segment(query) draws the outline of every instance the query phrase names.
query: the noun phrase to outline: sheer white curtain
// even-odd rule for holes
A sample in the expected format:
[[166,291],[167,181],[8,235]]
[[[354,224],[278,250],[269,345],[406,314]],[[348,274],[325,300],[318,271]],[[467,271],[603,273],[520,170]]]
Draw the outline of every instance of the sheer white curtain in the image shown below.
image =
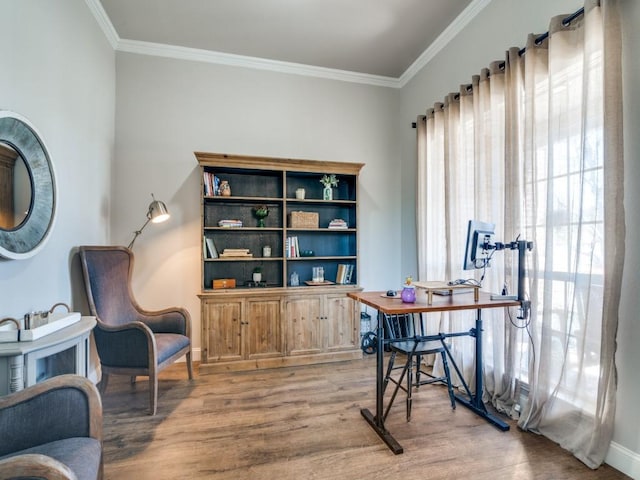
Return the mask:
[[[498,239],[509,243],[518,237],[534,242],[535,248],[527,257],[527,290],[531,299],[530,319],[517,319],[517,311],[483,311],[485,330],[485,398],[500,410],[518,418],[520,427],[539,432],[561,444],[594,469],[602,463],[609,445],[615,405],[615,339],[624,247],[620,73],[620,36],[615,1],[586,1],[584,14],[564,25],[565,15],[552,19],[547,38],[530,34],[524,55],[512,47],[504,60],[493,64],[427,113],[418,126],[419,178],[417,204],[419,276],[421,280],[450,279],[484,273],[461,271],[467,220],[476,219],[494,222]],[[517,288],[514,268],[518,260],[509,250],[495,255],[482,283],[485,290],[500,291],[505,283],[512,292]],[[454,338],[453,353],[467,379],[472,383],[474,352],[469,338]],[[471,329],[473,318],[466,313],[440,315],[433,329],[457,331]]]

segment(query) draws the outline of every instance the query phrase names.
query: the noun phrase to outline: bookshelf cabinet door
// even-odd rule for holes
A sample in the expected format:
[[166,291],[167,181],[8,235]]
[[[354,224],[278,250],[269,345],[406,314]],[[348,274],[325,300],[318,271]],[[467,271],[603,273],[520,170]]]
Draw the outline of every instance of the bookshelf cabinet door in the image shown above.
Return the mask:
[[322,332],[323,322],[321,317],[322,301],[322,296],[306,296],[287,300],[286,299],[285,310],[287,329],[287,349],[289,355],[301,355],[319,353],[323,350]]
[[221,301],[207,300],[203,302],[202,317],[202,336],[203,350],[202,355],[206,363],[225,361],[234,361],[242,359],[242,344],[241,340],[242,318],[242,301]]
[[246,317],[246,332],[245,330],[246,359],[254,359],[284,356],[282,325],[281,304],[281,300],[277,298],[265,299],[262,298],[253,300],[247,300]]
[[359,322],[357,319],[357,311],[355,301],[343,295],[327,295],[325,302],[325,315],[326,319],[325,326],[326,343],[328,351],[345,350],[355,349],[359,347]]

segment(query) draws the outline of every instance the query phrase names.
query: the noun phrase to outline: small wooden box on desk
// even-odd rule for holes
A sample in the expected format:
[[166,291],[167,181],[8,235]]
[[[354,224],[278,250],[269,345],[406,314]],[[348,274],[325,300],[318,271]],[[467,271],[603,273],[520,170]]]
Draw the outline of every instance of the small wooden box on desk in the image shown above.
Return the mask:
[[479,285],[465,284],[449,284],[448,282],[440,281],[416,281],[412,283],[416,288],[425,290],[427,298],[427,305],[432,305],[433,301],[433,293],[447,295],[453,297],[454,294],[463,293],[473,290],[474,297],[474,301],[478,303],[480,287]]

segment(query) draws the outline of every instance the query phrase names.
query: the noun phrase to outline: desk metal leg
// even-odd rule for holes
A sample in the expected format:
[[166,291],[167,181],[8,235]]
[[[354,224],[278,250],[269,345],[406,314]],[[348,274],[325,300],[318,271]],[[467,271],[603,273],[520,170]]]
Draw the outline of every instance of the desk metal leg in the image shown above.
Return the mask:
[[374,430],[388,446],[394,454],[399,454],[403,453],[403,447],[397,442],[386,428],[384,424],[383,410],[384,384],[384,339],[383,316],[379,311],[377,319],[377,340],[376,363],[376,415],[374,416],[369,409],[361,409],[361,414]]
[[488,412],[482,399],[483,391],[483,350],[482,341],[483,323],[480,308],[477,311],[475,330],[475,344],[476,386],[474,395],[470,395],[468,399],[457,395],[455,396],[457,401],[494,425],[504,432],[510,429],[509,425],[500,419]]

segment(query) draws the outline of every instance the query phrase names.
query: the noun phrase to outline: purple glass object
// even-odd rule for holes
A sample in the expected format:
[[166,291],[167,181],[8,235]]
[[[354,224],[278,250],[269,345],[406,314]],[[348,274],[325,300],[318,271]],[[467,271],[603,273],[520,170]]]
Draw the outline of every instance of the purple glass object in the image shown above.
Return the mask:
[[416,299],[416,295],[415,288],[412,286],[405,286],[402,291],[401,294],[401,298],[403,303],[415,303]]

